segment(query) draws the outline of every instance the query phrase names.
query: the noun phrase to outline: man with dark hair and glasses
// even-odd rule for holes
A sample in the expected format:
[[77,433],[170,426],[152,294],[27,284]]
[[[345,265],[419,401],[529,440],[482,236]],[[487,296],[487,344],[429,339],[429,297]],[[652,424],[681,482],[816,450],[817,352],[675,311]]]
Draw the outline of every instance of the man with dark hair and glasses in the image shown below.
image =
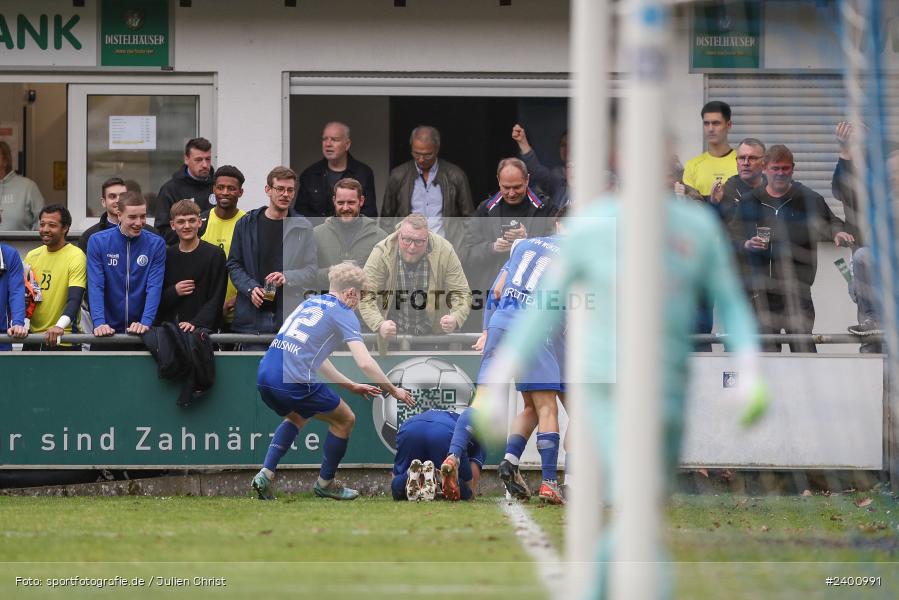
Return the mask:
[[[302,302],[304,291],[314,289],[317,266],[317,254],[311,223],[291,209],[297,189],[297,174],[285,166],[277,166],[268,174],[265,192],[269,199],[269,204],[249,212],[237,222],[234,228],[227,265],[229,276],[238,292],[231,331],[237,333],[275,333],[280,329],[284,317]],[[263,344],[243,349],[266,349],[268,344]]]
[[471,292],[460,261],[452,245],[445,239],[429,230],[427,217],[414,213],[402,220],[397,230],[375,246],[364,268],[370,282],[370,288],[363,295],[359,310],[363,320],[371,330],[378,333],[379,350],[385,351],[389,340],[399,335],[418,336],[453,332],[462,326],[470,313]]

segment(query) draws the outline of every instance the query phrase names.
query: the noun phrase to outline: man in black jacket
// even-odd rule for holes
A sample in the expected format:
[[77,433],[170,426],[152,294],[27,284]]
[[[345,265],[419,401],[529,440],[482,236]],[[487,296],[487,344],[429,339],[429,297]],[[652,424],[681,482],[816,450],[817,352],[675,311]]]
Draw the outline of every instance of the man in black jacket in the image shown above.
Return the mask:
[[447,239],[453,245],[461,260],[465,260],[465,219],[472,216],[475,210],[466,173],[461,168],[438,156],[441,144],[439,130],[430,126],[418,126],[410,134],[410,144],[412,159],[396,167],[390,172],[381,207],[379,226],[391,234],[402,219],[413,213],[423,214],[427,217],[429,231]]
[[[227,266],[230,278],[237,290],[237,301],[231,331],[237,333],[275,333],[280,329],[284,318],[301,302],[306,291],[314,288],[318,265],[316,247],[312,227],[308,220],[290,209],[296,192],[296,173],[287,167],[278,166],[268,174],[265,191],[270,200],[268,206],[251,210],[235,224]],[[244,349],[267,349],[267,344],[244,346]],[[274,298],[267,294],[265,287],[274,286]]]
[[[764,168],[767,184],[743,196],[739,204],[737,218],[731,225],[731,239],[735,241],[737,257],[746,264],[749,280],[745,283],[752,297],[761,333],[812,333],[815,317],[811,291],[817,268],[817,241],[832,240],[837,246],[854,244],[854,237],[844,231],[844,223],[833,214],[821,195],[793,180],[794,159],[791,151],[784,145],[775,145],[766,150]],[[814,344],[791,344],[791,351],[816,352]],[[769,345],[768,351],[780,350]]]
[[211,163],[211,143],[206,139],[201,137],[189,140],[185,147],[184,166],[172,175],[171,179],[162,185],[157,195],[157,205],[155,217],[156,226],[168,245],[178,243],[178,237],[169,227],[170,210],[177,201],[184,199],[195,201],[202,212],[210,208],[215,200],[212,194],[214,168]]
[[355,159],[349,152],[351,146],[350,129],[346,124],[339,122],[330,122],[325,125],[322,135],[322,153],[324,158],[306,168],[300,176],[294,211],[320,224],[321,218],[335,215],[332,201],[334,186],[340,179],[351,178],[361,183],[366,201],[362,208],[362,214],[377,219],[377,210],[374,177],[372,170],[369,166]]
[[[474,217],[467,220],[466,239],[467,275],[473,291],[473,308],[478,311],[482,306],[485,290],[489,289],[503,264],[508,260],[512,246],[516,240],[547,235],[554,231],[552,207],[535,193],[529,186],[529,173],[524,162],[517,158],[505,158],[498,163],[497,174],[499,192],[479,204]],[[479,322],[479,317],[468,322]]]

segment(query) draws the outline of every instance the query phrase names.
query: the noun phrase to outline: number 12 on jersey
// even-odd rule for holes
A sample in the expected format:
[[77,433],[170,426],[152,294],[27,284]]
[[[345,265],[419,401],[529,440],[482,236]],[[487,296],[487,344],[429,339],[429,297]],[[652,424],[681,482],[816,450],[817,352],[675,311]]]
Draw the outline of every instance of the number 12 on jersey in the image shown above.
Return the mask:
[[324,316],[324,312],[320,307],[312,306],[303,309],[289,322],[283,327],[284,335],[301,343],[305,343],[309,337],[309,333],[302,330],[303,327],[308,328],[314,327]]

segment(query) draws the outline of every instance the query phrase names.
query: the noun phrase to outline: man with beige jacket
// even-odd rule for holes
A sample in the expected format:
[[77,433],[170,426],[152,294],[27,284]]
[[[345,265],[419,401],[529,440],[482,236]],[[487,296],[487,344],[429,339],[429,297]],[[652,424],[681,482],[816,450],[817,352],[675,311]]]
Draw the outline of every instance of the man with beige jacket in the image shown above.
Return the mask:
[[428,230],[427,218],[423,215],[415,213],[404,218],[395,231],[375,246],[364,268],[370,282],[370,288],[363,296],[359,309],[363,320],[371,330],[379,334],[379,351],[384,352],[389,341],[399,335],[425,336],[453,332],[460,328],[471,311],[471,291],[456,252],[448,241]]

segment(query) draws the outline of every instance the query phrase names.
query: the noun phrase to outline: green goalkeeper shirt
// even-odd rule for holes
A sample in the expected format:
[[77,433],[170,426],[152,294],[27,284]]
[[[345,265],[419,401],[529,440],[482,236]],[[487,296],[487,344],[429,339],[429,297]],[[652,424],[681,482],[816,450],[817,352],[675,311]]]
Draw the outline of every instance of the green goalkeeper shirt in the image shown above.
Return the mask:
[[[757,350],[755,321],[745,294],[737,278],[730,247],[724,241],[724,233],[714,212],[691,201],[673,198],[666,204],[666,239],[663,261],[665,280],[662,302],[664,308],[663,389],[669,399],[682,398],[686,384],[687,360],[693,346],[692,339],[699,298],[708,298],[714,302],[727,334],[726,345],[730,351]],[[534,308],[525,311],[508,333],[503,345],[517,365],[524,364],[564,314],[563,310],[548,310],[575,301],[567,295],[574,284],[581,283],[587,304],[587,324],[586,347],[577,349],[584,357],[586,383],[612,383],[616,381],[617,359],[616,307],[619,301],[617,297],[617,275],[620,269],[618,234],[621,216],[617,199],[607,197],[596,201],[583,214],[567,219],[561,246],[561,258],[540,284],[543,289]]]

